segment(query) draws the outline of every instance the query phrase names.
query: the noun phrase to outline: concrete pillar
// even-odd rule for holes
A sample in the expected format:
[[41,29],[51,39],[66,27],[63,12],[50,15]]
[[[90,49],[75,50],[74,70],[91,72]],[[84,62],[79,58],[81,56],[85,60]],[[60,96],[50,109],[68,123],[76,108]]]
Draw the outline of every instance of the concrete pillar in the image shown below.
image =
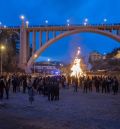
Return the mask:
[[39,34],[40,34],[39,37],[39,45],[41,48],[42,44],[42,31],[40,31]]
[[20,28],[20,47],[19,60],[19,66],[21,69],[25,69],[25,68],[27,64],[28,55],[27,54],[27,34],[26,29],[24,25],[24,23],[22,23],[22,26]]
[[118,35],[120,36],[120,28],[118,31]]
[[53,31],[53,38],[57,37],[56,36],[56,31]]
[[60,34],[64,33],[62,32],[64,31],[60,31]]
[[46,31],[46,43],[49,39],[49,33],[50,32]]
[[117,36],[119,34],[119,30],[117,30],[116,32]]
[[108,31],[112,33],[112,30],[111,29]]
[[33,31],[32,44],[32,55],[33,55],[36,49],[36,33],[37,32]]
[[27,62],[29,60],[30,56],[30,42],[29,44],[30,40],[29,42],[30,33],[28,32],[27,32],[26,36],[27,42],[26,40],[27,45],[26,43],[27,47]]
[[120,30],[117,30],[117,35],[119,35],[120,37]]

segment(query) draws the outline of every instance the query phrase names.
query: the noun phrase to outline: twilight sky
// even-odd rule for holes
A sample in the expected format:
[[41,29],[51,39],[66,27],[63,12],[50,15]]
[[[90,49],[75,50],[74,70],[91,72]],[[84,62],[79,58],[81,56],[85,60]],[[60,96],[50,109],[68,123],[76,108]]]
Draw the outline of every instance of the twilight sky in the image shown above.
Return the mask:
[[[29,19],[30,25],[36,25],[45,24],[45,20],[47,19],[48,20],[48,24],[66,24],[66,20],[69,19],[71,24],[79,24],[83,23],[84,19],[88,18],[90,24],[94,23],[97,24],[103,23],[103,19],[106,18],[108,23],[120,23],[120,0],[0,0],[0,21],[5,25],[20,25],[20,21],[19,16],[23,13],[28,21]],[[53,60],[60,60],[67,61],[71,60],[76,49],[79,45],[81,48],[81,53],[85,58],[91,51],[95,50],[99,51],[101,53],[105,53],[110,52],[113,48],[118,47],[120,47],[119,43],[107,37],[96,34],[88,33],[80,33],[82,34],[78,34],[70,36],[60,40],[54,44],[49,47],[42,55],[40,59],[41,60],[49,58]]]

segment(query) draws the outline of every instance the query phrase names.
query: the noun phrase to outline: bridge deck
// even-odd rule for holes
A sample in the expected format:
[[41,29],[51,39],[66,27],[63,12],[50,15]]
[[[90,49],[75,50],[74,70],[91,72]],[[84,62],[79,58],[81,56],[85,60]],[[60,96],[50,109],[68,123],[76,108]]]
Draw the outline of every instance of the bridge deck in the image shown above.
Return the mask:
[[[83,29],[87,28],[86,29],[90,28],[105,30],[120,30],[120,23],[116,23],[118,24],[100,24],[88,25],[84,26],[80,24],[72,25],[66,26],[68,25],[45,25],[47,26],[43,25],[39,25],[26,27],[26,30],[30,32],[33,31],[62,31],[73,30],[79,28]],[[14,26],[2,27],[1,25],[0,30],[15,31],[20,31],[20,26]]]

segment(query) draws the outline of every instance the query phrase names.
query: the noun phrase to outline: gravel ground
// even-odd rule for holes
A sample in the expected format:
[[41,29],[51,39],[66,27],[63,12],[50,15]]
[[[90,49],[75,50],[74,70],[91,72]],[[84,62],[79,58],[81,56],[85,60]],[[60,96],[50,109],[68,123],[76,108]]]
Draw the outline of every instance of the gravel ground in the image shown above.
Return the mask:
[[35,98],[33,105],[30,105],[28,101],[28,96],[29,95],[20,93],[14,94],[12,93],[9,100],[3,100],[4,104],[0,106],[0,129],[120,129],[120,94],[119,94],[115,96],[111,94],[105,94],[99,93],[99,94],[94,92],[92,93],[85,94],[80,91],[76,93],[74,93],[72,89],[62,89],[60,92],[60,101],[56,101],[50,102],[47,99],[47,97],[36,95]]

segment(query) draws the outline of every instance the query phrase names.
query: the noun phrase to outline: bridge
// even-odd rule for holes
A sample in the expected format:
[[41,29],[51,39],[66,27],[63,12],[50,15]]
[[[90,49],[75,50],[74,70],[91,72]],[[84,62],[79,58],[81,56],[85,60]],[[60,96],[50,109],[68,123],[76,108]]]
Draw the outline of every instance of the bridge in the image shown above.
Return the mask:
[[[64,37],[74,34],[87,32],[94,33],[95,33],[106,36],[115,40],[118,42],[120,42],[120,24],[101,24],[92,25],[90,24],[84,25],[78,24],[80,25],[54,25],[36,26],[29,26],[23,22],[22,22],[21,26],[10,27],[0,27],[0,33],[4,32],[2,31],[7,31],[13,34],[15,34],[15,33],[19,36],[20,44],[19,64],[19,67],[23,69],[30,68],[35,60],[40,56],[42,52],[52,44],[61,39]],[[32,53],[30,53],[30,34],[32,34]],[[39,46],[40,47],[36,48],[36,41],[37,33],[39,36]],[[45,37],[46,39],[43,43],[43,33],[45,33]]]

